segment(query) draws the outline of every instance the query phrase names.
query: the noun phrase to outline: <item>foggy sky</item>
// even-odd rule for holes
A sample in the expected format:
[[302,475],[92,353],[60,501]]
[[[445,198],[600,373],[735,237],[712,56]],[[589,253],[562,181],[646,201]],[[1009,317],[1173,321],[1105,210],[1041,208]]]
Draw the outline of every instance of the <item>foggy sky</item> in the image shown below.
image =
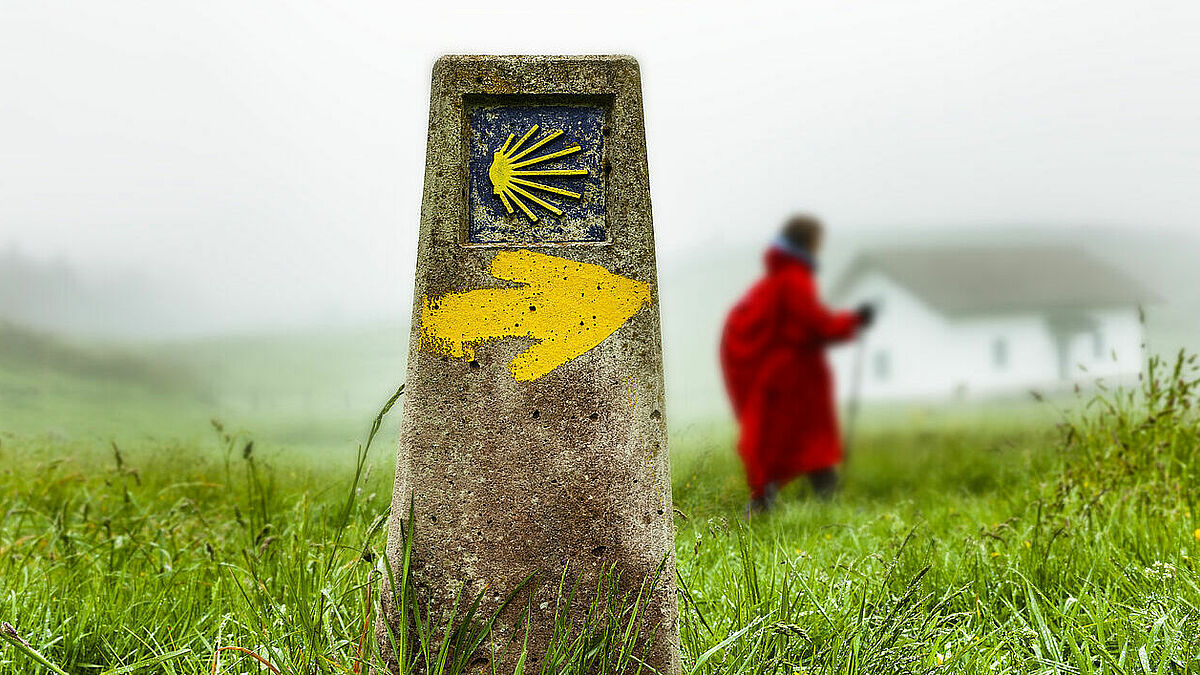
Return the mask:
[[747,247],[764,239],[785,213],[799,208],[823,214],[843,244],[862,245],[873,231],[1004,224],[1095,225],[1184,232],[1200,219],[1200,2],[789,2],[780,4],[661,2],[532,3],[274,2],[62,2],[6,0],[0,5],[0,247],[15,242],[25,254],[67,260],[88,269],[135,271],[195,306],[212,326],[408,315],[425,151],[430,66],[443,53],[632,53],[642,65],[655,222],[661,262],[668,265],[727,246]]

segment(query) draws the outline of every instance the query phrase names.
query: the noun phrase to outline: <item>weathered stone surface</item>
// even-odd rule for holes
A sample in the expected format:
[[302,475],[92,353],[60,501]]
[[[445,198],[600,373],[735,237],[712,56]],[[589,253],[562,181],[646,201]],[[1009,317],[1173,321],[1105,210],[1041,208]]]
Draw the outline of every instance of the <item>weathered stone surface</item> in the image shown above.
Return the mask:
[[[634,591],[666,564],[650,594],[643,632],[655,637],[640,648],[639,658],[665,674],[679,671],[672,518],[655,259],[638,64],[631,57],[448,56],[434,65],[410,356],[387,552],[393,566],[399,566],[410,499],[415,506],[415,578],[423,600],[447,610],[455,598],[485,593],[481,613],[488,614],[531,572],[544,581],[506,611],[485,653],[525,634],[519,612],[530,607],[529,671],[537,672],[553,626],[560,575],[579,581],[585,599],[571,610],[580,620],[605,569],[620,571],[623,588]],[[581,163],[547,162],[529,168],[588,167],[587,184],[562,175],[543,181],[582,196],[536,193],[562,208],[562,219],[522,198],[539,217],[536,223],[515,206],[509,216],[497,195],[471,192],[489,187],[470,157],[487,159],[487,144],[506,135],[475,124],[530,124],[533,118],[561,122],[572,130],[544,146],[550,152],[579,142]],[[560,338],[553,326],[578,320],[562,349],[587,350],[555,368],[560,352],[538,343]],[[585,279],[595,279],[596,292],[581,287],[579,305],[564,306],[565,289]],[[383,618],[394,626],[400,619],[386,592]],[[521,110],[471,115],[482,106],[524,106]],[[579,106],[586,111],[551,111],[541,118],[539,107]],[[511,307],[522,292],[529,295],[529,308]],[[477,312],[478,321],[455,321],[461,312]],[[512,672],[514,650],[508,650],[503,672]],[[387,655],[388,639],[381,626],[379,642]]]

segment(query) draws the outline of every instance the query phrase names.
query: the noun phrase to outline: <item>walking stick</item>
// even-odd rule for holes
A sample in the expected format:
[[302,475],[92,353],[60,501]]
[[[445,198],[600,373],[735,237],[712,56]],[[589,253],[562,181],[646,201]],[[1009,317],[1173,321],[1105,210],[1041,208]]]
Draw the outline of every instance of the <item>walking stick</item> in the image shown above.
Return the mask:
[[861,331],[856,339],[856,344],[850,394],[846,410],[846,421],[843,446],[843,467],[848,464],[853,446],[859,409],[863,374],[862,372],[866,349],[866,331]]

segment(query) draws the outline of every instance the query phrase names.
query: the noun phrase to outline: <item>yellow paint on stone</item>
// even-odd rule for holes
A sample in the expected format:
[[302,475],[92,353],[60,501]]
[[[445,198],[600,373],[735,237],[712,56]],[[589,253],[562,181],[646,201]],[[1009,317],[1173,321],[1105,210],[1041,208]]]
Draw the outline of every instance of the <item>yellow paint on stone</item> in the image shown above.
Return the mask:
[[431,351],[451,357],[475,360],[475,347],[486,341],[517,337],[533,338],[537,342],[515,357],[509,364],[509,371],[519,383],[536,380],[598,345],[652,301],[652,286],[611,272],[602,266],[577,262],[528,250],[498,251],[489,266],[489,272],[497,278],[521,284],[515,287],[478,289],[423,299],[420,349]]
[[564,213],[558,207],[523,188],[523,187],[577,199],[582,198],[580,193],[529,180],[528,177],[576,177],[589,175],[587,169],[535,169],[523,170],[524,167],[576,153],[582,149],[577,144],[562,150],[520,161],[524,157],[563,134],[562,130],[554,130],[532,144],[521,149],[524,143],[539,130],[538,125],[534,125],[513,145],[514,134],[510,134],[501,148],[493,153],[493,161],[489,168],[488,177],[493,186],[493,193],[499,197],[508,214],[515,213],[512,205],[516,204],[531,222],[537,222],[539,217],[520,199],[523,197],[557,215]]

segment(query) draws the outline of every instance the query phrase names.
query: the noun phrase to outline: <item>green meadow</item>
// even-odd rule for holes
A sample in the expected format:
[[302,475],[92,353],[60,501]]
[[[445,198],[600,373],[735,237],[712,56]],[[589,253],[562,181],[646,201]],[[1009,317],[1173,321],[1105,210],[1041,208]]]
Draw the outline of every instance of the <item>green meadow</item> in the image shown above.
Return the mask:
[[[672,457],[685,673],[1200,673],[1200,520],[1196,456],[1200,433],[1195,359],[1151,360],[1136,390],[1084,392],[1075,397],[947,412],[865,414],[845,475],[844,490],[832,504],[812,500],[801,483],[787,488],[776,511],[748,522],[741,516],[746,494],[727,425],[673,428]],[[354,338],[366,347],[353,387],[334,377],[285,403],[258,382],[289,392],[302,386],[285,378],[339,345],[325,336],[269,350],[249,339],[138,347],[79,346],[7,328],[0,343],[0,650],[0,673],[172,673],[364,673],[376,650],[373,628],[391,487],[398,408],[375,416],[400,383],[377,375],[400,367],[383,356],[388,334]],[[568,634],[537,672],[603,673],[630,661],[623,630],[637,604],[608,604],[584,632]],[[438,637],[440,624],[407,596],[402,602],[416,618],[409,663],[424,672],[469,673]],[[453,645],[480,640],[488,618],[463,611]],[[386,569],[401,590],[405,570]]]

